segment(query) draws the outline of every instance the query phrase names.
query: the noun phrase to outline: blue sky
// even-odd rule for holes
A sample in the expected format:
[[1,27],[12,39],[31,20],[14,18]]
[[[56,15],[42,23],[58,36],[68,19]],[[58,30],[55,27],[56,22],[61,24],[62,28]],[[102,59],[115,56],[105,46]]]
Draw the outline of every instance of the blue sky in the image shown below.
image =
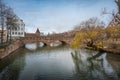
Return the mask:
[[98,17],[106,22],[106,25],[110,20],[110,16],[108,15],[101,15],[102,9],[104,8],[108,9],[108,11],[116,10],[116,6],[114,2],[114,0],[3,0],[6,4],[13,8],[14,12],[25,22],[26,28],[26,32],[34,32],[38,27],[42,32],[46,33],[51,32],[62,32],[70,30],[74,28],[74,26],[78,25],[80,22],[90,18],[91,17]]

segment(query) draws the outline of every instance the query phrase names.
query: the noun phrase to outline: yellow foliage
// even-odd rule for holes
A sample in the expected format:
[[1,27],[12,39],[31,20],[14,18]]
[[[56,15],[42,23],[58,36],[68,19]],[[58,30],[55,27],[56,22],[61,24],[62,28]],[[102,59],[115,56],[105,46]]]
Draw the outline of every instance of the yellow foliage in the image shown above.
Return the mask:
[[89,37],[92,39],[96,38],[98,36],[98,32],[96,31],[92,31],[90,32],[89,30]]
[[104,45],[104,43],[102,42],[98,42],[95,44],[97,48],[102,48]]
[[120,26],[112,26],[114,27],[110,27],[106,28],[106,32],[110,34],[111,36],[109,37],[113,38],[117,38],[120,34]]
[[71,46],[73,47],[71,48],[79,48],[83,43],[84,42],[89,43],[87,42],[93,41],[95,43],[99,41],[101,43],[95,44],[99,46],[97,47],[101,47],[102,46],[100,38],[101,39],[103,37],[104,33],[102,29],[98,29],[96,28],[94,29],[88,30],[84,31],[86,30],[81,30],[78,32],[76,34],[73,41]]
[[82,43],[83,37],[84,37],[83,33],[79,32],[77,32],[72,43],[71,47],[74,48],[79,48]]

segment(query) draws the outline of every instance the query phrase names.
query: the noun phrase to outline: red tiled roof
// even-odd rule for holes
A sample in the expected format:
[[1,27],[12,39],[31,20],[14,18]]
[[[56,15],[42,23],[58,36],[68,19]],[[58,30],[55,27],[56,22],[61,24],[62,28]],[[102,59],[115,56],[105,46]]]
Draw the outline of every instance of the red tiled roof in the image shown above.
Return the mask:
[[38,37],[38,34],[40,34],[40,32],[38,28],[37,27],[36,33],[25,33],[25,37]]
[[[2,33],[2,30],[0,30],[0,33]],[[6,30],[3,30],[4,33]]]
[[27,33],[26,32],[25,37],[36,37],[38,36],[34,33]]

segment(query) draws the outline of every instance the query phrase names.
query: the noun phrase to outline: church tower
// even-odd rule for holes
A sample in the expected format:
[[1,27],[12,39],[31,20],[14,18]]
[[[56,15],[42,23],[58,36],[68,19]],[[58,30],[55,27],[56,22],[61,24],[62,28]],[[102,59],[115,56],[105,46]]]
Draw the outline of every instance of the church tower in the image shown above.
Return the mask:
[[37,29],[35,33],[37,37],[40,37],[40,32],[38,28]]

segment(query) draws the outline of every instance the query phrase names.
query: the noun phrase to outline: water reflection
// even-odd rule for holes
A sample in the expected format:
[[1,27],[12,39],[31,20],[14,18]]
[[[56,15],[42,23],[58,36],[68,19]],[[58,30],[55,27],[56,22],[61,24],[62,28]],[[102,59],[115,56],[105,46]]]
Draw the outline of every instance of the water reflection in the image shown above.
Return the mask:
[[5,59],[0,61],[0,80],[119,80],[120,78],[120,55],[114,56],[110,54],[104,53],[99,53],[95,51],[86,50],[84,49],[78,50],[74,50],[68,47],[69,46],[50,47],[46,46],[48,47],[38,47],[37,49],[33,50],[29,50],[25,48],[20,49],[16,52]]
[[80,78],[84,79],[85,80],[119,80],[119,79],[116,72],[114,70],[110,63],[107,61],[106,56],[108,54],[104,53],[105,54],[101,53],[98,53],[93,51],[92,53],[92,51],[88,53],[88,51],[86,50],[79,50],[72,52],[71,55],[73,59],[75,66],[77,76],[79,73]]
[[15,51],[12,55],[11,55],[4,59],[0,61],[0,80],[18,80],[19,76],[19,74],[20,74],[22,69],[24,68],[25,64],[25,57],[22,55],[24,54],[22,54],[18,56],[19,53],[21,53],[21,50],[24,50],[22,49],[20,50]]
[[120,78],[120,55],[108,54],[107,55],[107,59],[109,63],[110,63],[112,67]]
[[50,45],[45,44],[46,43],[41,42],[39,43],[29,43],[25,45],[25,48],[29,50],[34,51],[38,49],[36,48],[41,48],[46,46],[47,45],[48,48],[48,46],[51,47],[59,47],[64,45],[65,44],[62,45],[62,42],[57,42],[59,43],[55,42],[50,43]]
[[63,43],[59,41],[55,41],[51,43],[50,44],[51,47],[56,47],[62,45]]
[[28,43],[30,44],[26,44],[25,47],[26,48],[30,50],[36,50],[37,48],[37,43]]
[[41,42],[39,43],[39,47],[44,47],[45,45],[45,43]]

